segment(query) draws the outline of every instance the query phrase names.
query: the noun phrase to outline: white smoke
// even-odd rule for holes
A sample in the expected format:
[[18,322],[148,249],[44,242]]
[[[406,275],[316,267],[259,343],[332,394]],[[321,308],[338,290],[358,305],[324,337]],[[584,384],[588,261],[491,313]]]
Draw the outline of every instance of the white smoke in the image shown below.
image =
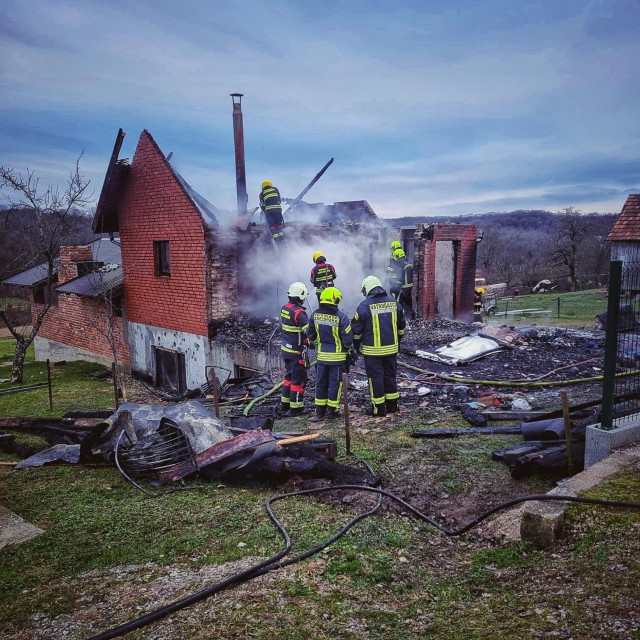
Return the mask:
[[[277,254],[271,245],[254,244],[254,251],[248,256],[247,272],[251,274],[254,296],[244,304],[244,311],[255,316],[278,316],[280,308],[287,302],[287,291],[290,284],[297,281],[304,283],[309,291],[308,311],[318,307],[314,286],[310,283],[310,274],[314,264],[312,256],[317,251],[321,251],[328,262],[335,267],[337,276],[334,285],[342,292],[343,298],[340,308],[351,318],[362,299],[361,288],[362,280],[368,275],[377,275],[388,292],[386,269],[389,257],[388,247],[383,243],[378,243],[376,238],[370,238],[362,234],[348,234],[343,227],[335,226],[335,235],[328,239],[319,233],[303,240],[295,238],[291,232],[287,237],[287,246]],[[285,227],[285,233],[292,231],[292,227]]]

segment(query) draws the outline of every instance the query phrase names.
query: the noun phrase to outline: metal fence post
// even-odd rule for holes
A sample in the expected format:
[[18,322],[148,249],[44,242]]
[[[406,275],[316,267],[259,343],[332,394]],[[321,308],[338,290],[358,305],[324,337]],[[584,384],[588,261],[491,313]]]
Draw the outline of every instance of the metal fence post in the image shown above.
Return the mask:
[[602,401],[601,428],[610,431],[613,427],[613,409],[615,393],[615,379],[618,342],[618,327],[622,278],[622,261],[612,260],[610,264],[610,273],[607,308],[607,315],[605,349]]

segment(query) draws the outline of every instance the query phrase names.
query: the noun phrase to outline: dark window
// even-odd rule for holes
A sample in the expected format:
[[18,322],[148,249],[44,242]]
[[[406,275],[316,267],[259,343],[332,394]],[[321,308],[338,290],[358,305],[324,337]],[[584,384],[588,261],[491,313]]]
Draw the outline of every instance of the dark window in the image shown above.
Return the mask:
[[173,394],[180,394],[186,392],[186,379],[185,358],[183,353],[181,353],[157,347],[154,347],[156,367],[156,386]]
[[34,303],[39,304],[45,304],[49,298],[49,294],[51,294],[50,302],[51,306],[58,306],[58,296],[56,291],[54,290],[49,291],[48,287],[44,284],[39,284],[34,287],[33,292],[33,297]]
[[154,241],[155,276],[159,276],[170,275],[170,258],[169,241]]
[[111,299],[111,304],[114,317],[122,317],[123,313],[124,303],[124,297],[123,293],[118,293],[116,294],[112,294]]

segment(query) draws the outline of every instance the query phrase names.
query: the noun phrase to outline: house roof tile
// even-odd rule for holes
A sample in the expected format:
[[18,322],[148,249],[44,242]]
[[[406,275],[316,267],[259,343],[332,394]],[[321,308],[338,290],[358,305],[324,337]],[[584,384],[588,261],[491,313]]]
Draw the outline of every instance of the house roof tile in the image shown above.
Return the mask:
[[640,194],[630,194],[627,199],[620,213],[607,237],[607,241],[635,241],[640,240]]

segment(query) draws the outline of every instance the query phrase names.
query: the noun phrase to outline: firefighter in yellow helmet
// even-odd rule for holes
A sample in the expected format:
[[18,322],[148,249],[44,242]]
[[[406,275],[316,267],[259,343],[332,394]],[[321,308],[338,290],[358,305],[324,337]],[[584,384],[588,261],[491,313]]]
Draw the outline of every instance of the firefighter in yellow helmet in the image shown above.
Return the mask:
[[474,322],[482,322],[483,297],[485,293],[485,289],[481,287],[476,287],[474,294]]
[[413,313],[412,297],[413,289],[413,264],[407,260],[404,250],[401,247],[394,250],[387,269],[389,280],[390,293],[402,306],[406,318],[413,318]]
[[310,315],[307,333],[311,348],[317,347],[316,370],[316,388],[315,401],[316,415],[309,420],[314,422],[341,416],[339,411],[342,389],[342,374],[354,360],[352,328],[347,315],[337,308],[343,296],[336,287],[327,287],[321,291],[319,308]]
[[268,226],[273,240],[277,242],[284,240],[284,221],[282,213],[281,198],[279,191],[270,181],[266,180],[262,182],[262,188],[259,197],[259,202],[260,208],[265,217]]
[[313,260],[315,264],[311,271],[310,281],[316,288],[316,294],[319,304],[321,300],[321,294],[324,289],[333,286],[333,283],[336,278],[336,271],[333,265],[326,262],[326,259],[321,251],[316,251],[313,255]]

